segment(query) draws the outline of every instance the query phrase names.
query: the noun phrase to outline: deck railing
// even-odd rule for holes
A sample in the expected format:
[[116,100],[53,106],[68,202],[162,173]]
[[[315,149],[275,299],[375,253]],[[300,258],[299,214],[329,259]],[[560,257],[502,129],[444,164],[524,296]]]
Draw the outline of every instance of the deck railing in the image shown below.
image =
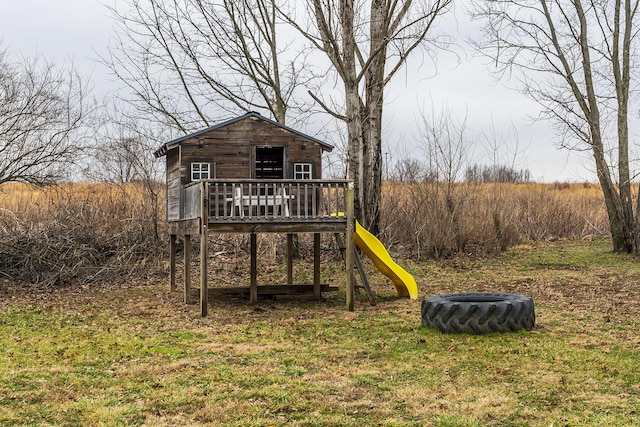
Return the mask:
[[185,186],[183,194],[183,219],[191,219],[199,217],[202,204],[202,189],[208,194],[204,206],[208,206],[208,223],[225,222],[288,222],[345,221],[336,214],[346,210],[345,199],[349,181],[345,180],[225,180],[216,179],[195,182]]

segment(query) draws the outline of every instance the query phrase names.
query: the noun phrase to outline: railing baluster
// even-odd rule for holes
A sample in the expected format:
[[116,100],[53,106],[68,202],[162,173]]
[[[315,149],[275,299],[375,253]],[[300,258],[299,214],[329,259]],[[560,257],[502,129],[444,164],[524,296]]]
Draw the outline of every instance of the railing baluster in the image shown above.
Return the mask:
[[296,187],[297,205],[297,218],[300,219],[301,217],[301,206],[300,199],[301,201],[300,182],[296,183]]
[[214,185],[214,190],[215,198],[214,196],[215,203],[213,203],[215,211],[215,215],[214,215],[217,221],[219,218],[219,203],[220,205],[219,192],[218,184],[217,181]]
[[327,185],[327,214],[330,215],[331,215],[332,211],[331,200],[332,199],[331,194],[331,185],[329,182]]
[[313,209],[312,211],[314,219],[318,214],[317,203],[316,199],[317,199],[317,189],[315,184],[314,183],[312,194],[312,204]]
[[[272,186],[273,194],[272,193],[273,199],[273,206],[272,211],[273,209],[272,215],[275,219],[276,215],[276,211],[277,199],[276,201],[277,196],[276,183],[274,182]],[[283,201],[283,197],[281,197],[281,202]],[[280,205],[279,208],[282,209],[282,205]]]
[[[224,211],[223,216],[223,218],[226,218],[227,214],[227,209],[226,211],[227,205],[227,192],[226,183],[223,183],[222,185],[223,197],[222,203],[223,202],[224,203],[223,206]],[[233,210],[233,205],[231,205],[232,207]]]
[[[253,198],[252,183],[249,183],[248,186],[248,193],[249,198],[248,200],[249,202],[248,215],[251,220],[252,215],[252,211],[251,200],[252,196]],[[243,206],[244,209],[244,200],[242,204]]]
[[[231,217],[234,218],[235,216],[236,206],[236,201],[235,199],[237,191],[236,188],[237,188],[235,183],[232,183],[232,198],[234,199],[232,202],[232,212]],[[241,208],[242,207],[238,208],[241,209]]]
[[305,201],[304,206],[305,204],[305,218],[308,218],[308,213],[309,215],[308,209],[309,211],[308,196],[308,185],[306,182],[304,185],[304,192],[305,198],[304,196]]
[[324,217],[330,216],[333,211],[330,207],[332,203],[331,202],[331,195],[332,187],[331,183],[322,184],[322,189],[320,193],[321,200],[320,201],[320,209],[322,209],[321,215]]
[[291,203],[290,203],[292,195],[292,185],[290,181],[288,184],[288,193],[287,193],[289,197],[287,201],[286,201],[290,216],[292,215],[291,208]]

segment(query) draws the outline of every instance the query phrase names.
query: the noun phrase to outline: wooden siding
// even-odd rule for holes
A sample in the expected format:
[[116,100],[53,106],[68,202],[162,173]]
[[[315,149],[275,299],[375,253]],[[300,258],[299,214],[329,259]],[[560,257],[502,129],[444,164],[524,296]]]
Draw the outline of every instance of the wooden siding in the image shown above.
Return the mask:
[[181,219],[181,193],[180,164],[180,149],[179,148],[169,152],[166,157],[166,209],[167,221],[173,221]]
[[[214,129],[195,138],[184,141],[180,144],[182,148],[180,174],[182,186],[190,182],[190,165],[195,162],[206,162],[211,164],[211,170],[215,172],[214,179],[250,179],[254,178],[255,147],[284,147],[284,159],[285,179],[293,178],[293,163],[308,163],[313,164],[313,179],[320,179],[322,167],[321,160],[322,150],[320,145],[253,117],[221,128]],[[176,152],[175,148],[168,153]],[[169,162],[169,153],[167,158]]]
[[201,214],[201,201],[202,197],[201,192],[201,184],[197,183],[193,183],[186,186],[184,190],[184,212],[183,219],[187,220],[191,219],[200,218]]
[[[186,139],[167,151],[166,157],[167,167],[167,221],[175,221],[185,217],[184,186],[191,182],[191,164],[196,163],[208,163],[210,167],[210,179],[227,180],[232,181],[256,178],[255,167],[256,147],[276,148],[283,147],[283,179],[294,180],[294,164],[299,163],[311,164],[312,170],[311,179],[317,180],[322,178],[322,159],[323,147],[319,143],[254,117],[249,118],[221,127],[215,128],[190,139]],[[310,205],[299,208],[305,211],[312,209]],[[296,203],[295,214],[299,210]]]
[[312,179],[321,179],[322,167],[322,149],[316,144],[309,144],[305,146],[301,143],[294,143],[289,146],[288,154],[290,167],[286,178],[290,179],[294,178],[294,173],[293,164],[298,163],[308,163],[312,165]]

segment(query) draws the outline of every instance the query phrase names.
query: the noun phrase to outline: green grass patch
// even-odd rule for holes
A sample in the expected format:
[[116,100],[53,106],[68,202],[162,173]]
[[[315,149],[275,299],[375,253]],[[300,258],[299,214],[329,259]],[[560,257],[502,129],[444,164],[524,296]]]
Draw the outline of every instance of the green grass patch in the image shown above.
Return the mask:
[[[379,298],[377,306],[359,303],[354,314],[344,311],[344,301],[334,296],[323,302],[265,302],[259,311],[240,300],[212,301],[209,318],[199,319],[197,307],[182,304],[180,294],[169,294],[165,285],[126,289],[91,291],[61,290],[29,295],[8,289],[0,295],[0,425],[89,425],[356,426],[459,426],[640,425],[640,349],[640,338],[636,318],[640,303],[640,269],[634,259],[609,253],[606,242],[551,242],[519,247],[488,260],[452,260],[411,266],[424,294],[466,291],[516,292],[531,295],[536,303],[537,325],[532,331],[482,336],[446,335],[420,326],[420,302],[395,298],[393,285],[371,272],[372,283]],[[345,273],[339,266],[329,264],[332,275]]]

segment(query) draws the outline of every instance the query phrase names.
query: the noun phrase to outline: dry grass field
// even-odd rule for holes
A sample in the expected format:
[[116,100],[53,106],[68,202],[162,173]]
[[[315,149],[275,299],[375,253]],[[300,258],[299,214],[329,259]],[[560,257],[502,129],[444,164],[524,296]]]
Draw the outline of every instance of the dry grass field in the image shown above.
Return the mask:
[[154,265],[158,265],[164,243],[165,233],[159,229],[165,225],[156,219],[164,215],[154,208],[154,199],[144,187],[136,184],[124,185],[75,183],[43,188],[35,188],[20,184],[6,184],[0,187],[0,274],[31,285],[45,287],[68,285],[80,283],[115,282],[145,271]]

